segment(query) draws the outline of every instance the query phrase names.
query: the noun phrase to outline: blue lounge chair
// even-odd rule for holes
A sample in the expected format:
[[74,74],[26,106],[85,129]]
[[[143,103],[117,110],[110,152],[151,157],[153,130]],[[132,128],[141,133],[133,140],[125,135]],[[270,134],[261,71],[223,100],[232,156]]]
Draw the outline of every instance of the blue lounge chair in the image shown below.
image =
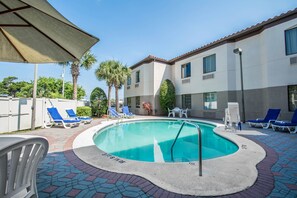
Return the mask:
[[92,122],[92,118],[87,116],[77,116],[73,109],[66,109],[66,111],[69,117],[74,119],[79,120],[83,123],[88,124]]
[[130,118],[135,116],[135,113],[134,115],[131,111],[130,113],[128,106],[123,106],[122,110],[125,117]]
[[80,120],[72,119],[63,119],[59,113],[57,109],[58,108],[52,107],[51,108],[47,108],[49,114],[52,119],[53,124],[60,125],[61,125],[65,128],[69,128],[73,126],[79,126],[80,122]]
[[297,109],[295,109],[293,116],[290,122],[288,121],[275,121],[272,125],[273,130],[276,131],[278,129],[284,130],[286,129],[291,133],[297,133]]
[[269,109],[264,119],[257,118],[256,120],[249,120],[247,121],[251,127],[261,127],[267,129],[271,126],[270,125],[276,121],[278,116],[279,116],[279,114],[281,110],[279,109]]
[[114,108],[110,107],[108,109],[108,114],[110,118],[123,118],[123,115],[118,113]]

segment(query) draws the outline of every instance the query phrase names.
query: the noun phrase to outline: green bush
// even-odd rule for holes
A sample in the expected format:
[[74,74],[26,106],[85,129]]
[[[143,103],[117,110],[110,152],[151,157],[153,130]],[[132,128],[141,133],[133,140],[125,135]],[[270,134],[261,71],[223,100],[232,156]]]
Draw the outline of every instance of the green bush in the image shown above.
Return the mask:
[[168,112],[168,108],[171,109],[175,107],[176,96],[175,95],[175,88],[172,82],[168,79],[164,80],[166,81],[163,81],[160,87],[160,105],[163,112]]
[[85,106],[81,106],[83,107],[77,107],[77,114],[76,112],[77,116],[92,116],[92,112],[91,107]]
[[107,113],[108,106],[107,102],[107,98],[105,93],[101,88],[97,87],[91,92],[90,99],[92,111],[92,115],[100,117],[105,114]]

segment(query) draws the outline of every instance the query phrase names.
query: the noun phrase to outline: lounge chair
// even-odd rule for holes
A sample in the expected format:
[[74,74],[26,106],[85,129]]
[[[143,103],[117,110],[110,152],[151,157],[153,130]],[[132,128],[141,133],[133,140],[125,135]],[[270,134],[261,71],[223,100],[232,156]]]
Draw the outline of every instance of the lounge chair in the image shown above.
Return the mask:
[[283,130],[287,129],[290,133],[297,133],[297,108],[294,112],[293,116],[291,120],[292,121],[275,121],[272,125],[273,130],[275,131],[279,129]]
[[249,120],[247,121],[251,127],[261,127],[267,129],[271,126],[271,124],[275,122],[276,121],[279,114],[281,110],[279,109],[269,109],[264,119],[257,118],[256,120]]
[[124,115],[124,117],[130,118],[135,117],[135,113],[134,115],[131,111],[130,113],[128,106],[123,106],[122,110]]
[[36,178],[37,168],[40,161],[43,160],[47,153],[48,149],[48,142],[45,138],[37,136],[23,135],[4,135],[0,137],[0,198],[21,197],[38,197],[38,193],[36,185]]
[[77,116],[73,109],[66,109],[66,111],[69,117],[74,119],[79,120],[83,123],[88,124],[92,122],[92,118],[87,116]]
[[69,128],[75,126],[79,126],[80,122],[80,120],[72,119],[63,119],[59,113],[57,109],[58,108],[52,107],[51,108],[47,108],[49,114],[52,119],[53,124],[57,125],[61,125],[65,128]]
[[234,102],[229,102],[228,104],[228,108],[225,109],[225,117],[224,119],[225,129],[232,129],[233,125],[234,124],[240,128],[241,124],[239,110],[239,104]]
[[123,114],[119,114],[114,108],[110,107],[108,109],[108,114],[110,118],[119,118],[119,119],[124,117],[124,115]]

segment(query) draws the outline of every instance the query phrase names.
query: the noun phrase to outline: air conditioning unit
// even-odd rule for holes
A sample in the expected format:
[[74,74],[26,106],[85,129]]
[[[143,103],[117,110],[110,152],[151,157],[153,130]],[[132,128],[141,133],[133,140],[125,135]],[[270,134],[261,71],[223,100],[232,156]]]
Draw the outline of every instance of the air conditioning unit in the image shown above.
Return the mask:
[[183,81],[182,79],[182,84],[189,83],[190,83],[190,79],[184,79]]
[[214,74],[207,74],[209,75],[204,75],[203,78],[203,80],[211,79],[214,78]]
[[291,57],[290,60],[290,65],[292,65],[297,64],[297,56],[293,57]]

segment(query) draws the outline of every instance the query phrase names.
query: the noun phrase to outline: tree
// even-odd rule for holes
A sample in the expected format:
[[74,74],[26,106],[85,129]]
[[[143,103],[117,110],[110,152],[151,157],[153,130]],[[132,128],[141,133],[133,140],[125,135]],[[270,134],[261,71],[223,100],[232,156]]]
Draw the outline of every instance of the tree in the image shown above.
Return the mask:
[[176,101],[175,94],[175,88],[172,82],[168,79],[164,80],[166,81],[163,81],[160,87],[160,103],[161,109],[165,112],[169,111],[168,110],[168,108],[172,109],[175,105],[175,99]]
[[80,60],[72,62],[71,67],[71,71],[73,82],[73,99],[76,100],[77,100],[77,83],[78,77],[80,74],[80,68],[85,68],[83,69],[89,70],[97,61],[94,55],[89,51],[87,51]]
[[105,92],[101,89],[101,88],[97,87],[91,92],[90,99],[92,111],[92,114],[96,116],[100,117],[105,114],[106,114],[108,108],[107,104],[107,100]]
[[131,70],[125,66],[120,62],[119,61],[115,61],[115,68],[114,70],[115,72],[113,80],[113,84],[115,88],[115,96],[116,110],[119,111],[119,101],[118,94],[119,88],[120,90],[126,81],[127,79],[127,77],[131,75]]
[[[63,84],[61,79],[57,79],[50,77],[39,77],[38,81],[37,92],[37,97],[56,98],[61,98],[72,99],[73,88],[70,82],[66,82],[65,85],[65,97],[62,96],[61,92],[62,88],[62,84]],[[4,78],[2,82],[0,82],[0,94],[7,94],[14,97],[23,97],[28,98],[32,97],[33,89],[33,82],[27,82],[23,81],[19,82],[12,82],[18,78],[14,77],[6,77],[8,78]],[[78,99],[82,99],[86,94],[84,89],[80,86],[78,86]]]
[[19,78],[12,76],[10,76],[5,78],[0,83],[0,94],[3,94],[11,96],[16,97],[19,92],[20,92],[22,88],[28,85],[29,83],[24,81],[18,82],[13,82]]
[[99,81],[104,80],[106,81],[106,85],[108,86],[108,94],[107,98],[108,102],[108,107],[112,106],[111,105],[111,90],[113,85],[113,81],[112,81],[114,73],[113,69],[114,67],[114,62],[113,60],[109,60],[107,61],[101,62],[99,66],[95,71],[95,74],[97,78]]
[[122,64],[121,62],[113,60],[103,61],[99,66],[99,67],[95,72],[95,74],[98,80],[105,80],[108,87],[108,105],[110,108],[111,104],[111,91],[113,85],[115,88],[115,97],[116,109],[118,112],[119,103],[118,92],[119,88],[120,90],[127,79],[127,77],[131,74],[131,70]]

